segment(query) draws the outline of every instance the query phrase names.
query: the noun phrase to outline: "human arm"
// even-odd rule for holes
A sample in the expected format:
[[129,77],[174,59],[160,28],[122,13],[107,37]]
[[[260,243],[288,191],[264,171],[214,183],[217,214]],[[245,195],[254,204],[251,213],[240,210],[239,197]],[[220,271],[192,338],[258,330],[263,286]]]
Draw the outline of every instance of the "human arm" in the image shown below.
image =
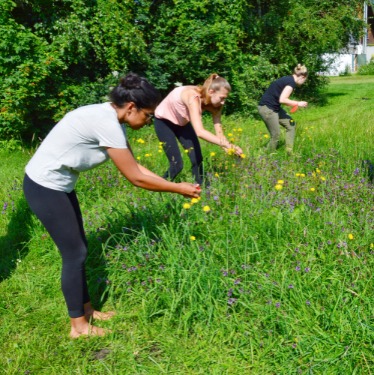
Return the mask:
[[[225,136],[223,130],[221,122],[222,107],[217,110],[214,110],[211,112],[214,126],[216,134],[219,138],[229,142]],[[242,149],[238,146],[231,144],[232,147],[228,148],[225,149],[226,152],[231,149],[234,149],[236,155],[240,155],[244,153],[243,152]]]
[[215,131],[219,133],[216,135],[205,129],[203,125],[202,118],[200,99],[196,97],[186,103],[189,111],[190,119],[192,125],[195,131],[196,135],[200,138],[224,148],[225,150],[231,149],[235,149],[235,154],[241,154],[242,152],[240,148],[230,143],[223,134],[222,127],[219,120],[215,126]]
[[[163,178],[149,170],[140,164],[138,162],[137,165],[141,172],[146,175],[152,176],[158,179],[164,180]],[[131,153],[134,159],[135,159],[131,146],[128,141],[126,141],[127,147],[128,149]]]
[[196,198],[200,196],[201,188],[197,185],[183,182],[179,183],[170,182],[156,175],[144,167],[139,165],[134,158],[130,149],[125,149],[107,148],[107,152],[109,156],[118,169],[132,185],[148,190],[162,192],[168,192],[177,193],[189,198]]
[[289,106],[296,106],[296,105],[300,107],[307,107],[308,103],[304,101],[298,101],[290,99],[290,97],[293,91],[293,89],[292,87],[287,85],[283,90],[280,96],[279,103],[282,104]]

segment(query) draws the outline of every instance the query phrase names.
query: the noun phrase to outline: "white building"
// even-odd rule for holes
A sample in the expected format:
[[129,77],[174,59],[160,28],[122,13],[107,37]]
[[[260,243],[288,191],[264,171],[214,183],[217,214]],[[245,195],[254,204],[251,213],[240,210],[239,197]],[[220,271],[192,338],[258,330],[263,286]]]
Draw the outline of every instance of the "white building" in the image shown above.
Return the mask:
[[348,46],[347,50],[337,55],[331,55],[327,54],[323,56],[327,60],[334,59],[334,63],[331,66],[329,71],[324,74],[326,75],[333,76],[348,73],[356,72],[359,66],[367,64],[372,58],[374,61],[374,15],[373,11],[374,7],[374,0],[369,0],[368,2],[364,2],[363,16],[364,20],[368,25],[368,27],[365,31],[363,38],[359,41],[352,40]]

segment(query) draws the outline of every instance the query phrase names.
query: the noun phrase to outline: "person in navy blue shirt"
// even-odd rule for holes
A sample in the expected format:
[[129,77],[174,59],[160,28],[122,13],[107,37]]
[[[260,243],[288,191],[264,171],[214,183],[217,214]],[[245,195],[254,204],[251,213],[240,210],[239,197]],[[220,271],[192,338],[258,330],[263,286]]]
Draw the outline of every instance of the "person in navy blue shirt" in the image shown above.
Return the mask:
[[296,130],[296,124],[292,118],[281,106],[282,104],[293,107],[307,107],[308,103],[305,101],[298,101],[290,99],[291,94],[296,87],[305,83],[308,75],[307,69],[304,65],[298,64],[292,75],[282,77],[272,82],[263,95],[259,103],[258,110],[270,134],[270,140],[267,146],[268,151],[272,152],[276,150],[278,146],[281,131],[280,126],[284,127],[286,130],[285,144],[287,153],[291,154],[293,150],[294,141]]

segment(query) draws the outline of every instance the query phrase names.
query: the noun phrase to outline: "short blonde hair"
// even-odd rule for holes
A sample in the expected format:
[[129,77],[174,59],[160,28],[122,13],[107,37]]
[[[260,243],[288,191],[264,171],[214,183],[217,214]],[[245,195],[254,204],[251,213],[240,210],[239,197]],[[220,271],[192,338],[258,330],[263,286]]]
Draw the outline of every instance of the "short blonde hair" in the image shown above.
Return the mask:
[[308,72],[306,66],[304,65],[298,64],[294,69],[294,74],[297,76],[302,76],[306,77],[308,76]]

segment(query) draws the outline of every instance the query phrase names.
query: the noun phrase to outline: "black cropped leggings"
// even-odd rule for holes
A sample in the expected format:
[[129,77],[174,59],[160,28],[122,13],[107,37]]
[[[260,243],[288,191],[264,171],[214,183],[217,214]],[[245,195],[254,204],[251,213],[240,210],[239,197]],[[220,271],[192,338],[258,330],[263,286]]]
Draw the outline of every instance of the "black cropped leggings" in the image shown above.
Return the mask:
[[85,262],[87,255],[87,241],[84,232],[82,217],[77,197],[75,192],[67,193],[46,188],[34,182],[25,174],[23,188],[26,199],[30,207],[45,227],[58,248],[62,257],[62,268],[61,281],[62,289],[67,306],[69,315],[72,318],[84,316],[84,304],[90,301],[87,285],[85,271]]
[[155,118],[154,123],[155,130],[158,137],[159,141],[163,143],[163,148],[169,161],[169,168],[166,172],[163,177],[173,181],[183,168],[183,160],[179,149],[177,140],[181,143],[184,149],[188,151],[188,155],[192,165],[192,173],[196,183],[201,184],[203,183],[203,158],[200,145],[199,140],[190,122],[184,126],[178,126],[167,120]]

